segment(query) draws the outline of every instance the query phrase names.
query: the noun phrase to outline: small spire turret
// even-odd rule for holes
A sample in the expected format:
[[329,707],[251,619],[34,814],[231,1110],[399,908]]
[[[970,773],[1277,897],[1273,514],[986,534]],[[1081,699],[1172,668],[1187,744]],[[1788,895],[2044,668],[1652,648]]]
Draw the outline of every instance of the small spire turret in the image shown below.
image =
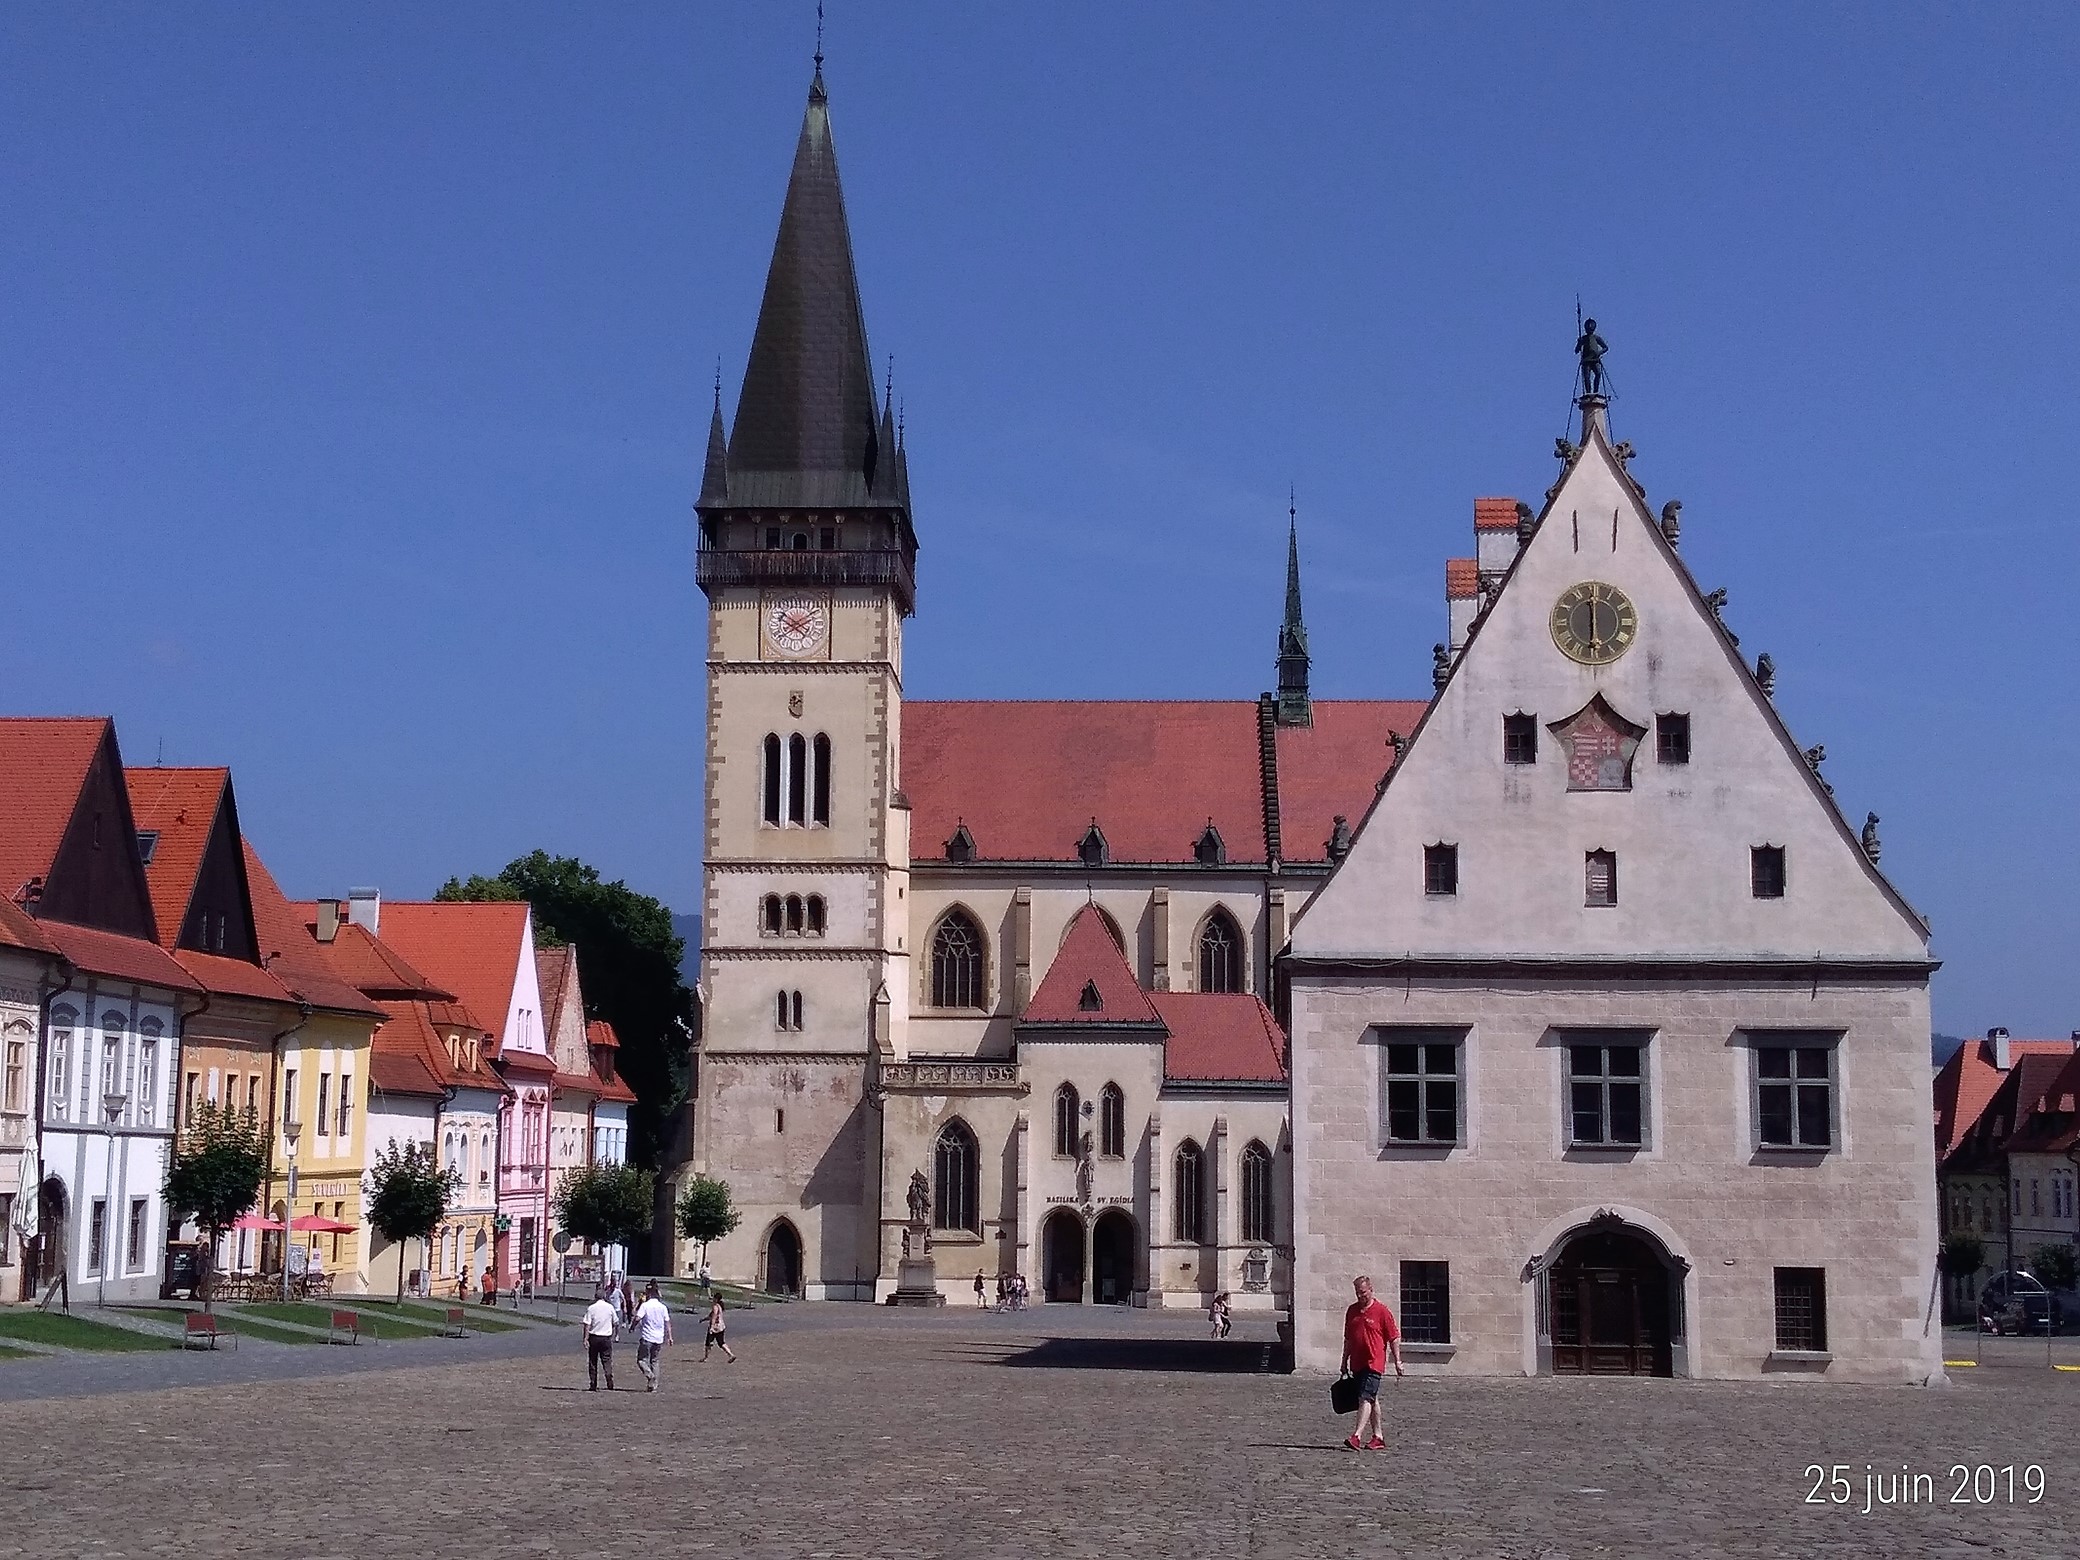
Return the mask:
[[1297,546],[1297,505],[1289,490],[1289,538],[1284,619],[1279,634],[1277,663],[1278,671],[1277,723],[1282,726],[1312,727],[1312,715],[1309,682],[1310,659],[1302,614],[1299,565]]

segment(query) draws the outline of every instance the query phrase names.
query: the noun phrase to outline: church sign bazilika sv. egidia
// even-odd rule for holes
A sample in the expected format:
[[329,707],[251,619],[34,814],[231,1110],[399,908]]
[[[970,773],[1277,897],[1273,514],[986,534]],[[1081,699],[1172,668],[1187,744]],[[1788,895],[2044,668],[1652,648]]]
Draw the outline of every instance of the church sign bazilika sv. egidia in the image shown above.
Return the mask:
[[1291,1309],[1300,1367],[1333,1369],[1351,1276],[1366,1271],[1400,1312],[1419,1369],[1926,1379],[1941,1372],[1934,1314],[1926,927],[1877,870],[1875,827],[1856,837],[1680,560],[1673,506],[1657,524],[1607,432],[1594,329],[1584,332],[1583,434],[1539,513],[1506,499],[1475,503],[1475,557],[1447,565],[1448,631],[1427,701],[1312,700],[1296,550],[1290,545],[1276,692],[1236,702],[907,700],[900,672],[916,555],[904,438],[874,386],[819,68],[806,113],[735,420],[726,430],[718,394],[700,491],[698,579],[709,600],[702,991],[695,1167],[729,1181],[744,1223],[710,1252],[717,1276],[815,1298],[889,1300],[929,1251],[939,1291],[955,1301],[1021,1272],[1042,1301]]

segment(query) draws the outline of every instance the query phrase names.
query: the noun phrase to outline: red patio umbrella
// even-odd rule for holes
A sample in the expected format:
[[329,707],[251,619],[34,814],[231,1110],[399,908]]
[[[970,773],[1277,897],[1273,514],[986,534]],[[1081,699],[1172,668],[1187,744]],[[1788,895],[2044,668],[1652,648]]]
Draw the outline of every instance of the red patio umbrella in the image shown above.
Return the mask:
[[236,1231],[260,1230],[265,1231],[281,1231],[283,1227],[281,1221],[268,1219],[257,1214],[247,1213],[235,1221],[231,1228]]
[[[354,1232],[358,1226],[313,1213],[295,1216],[290,1222],[293,1231],[329,1234],[342,1234]],[[279,1229],[279,1223],[269,1227]]]

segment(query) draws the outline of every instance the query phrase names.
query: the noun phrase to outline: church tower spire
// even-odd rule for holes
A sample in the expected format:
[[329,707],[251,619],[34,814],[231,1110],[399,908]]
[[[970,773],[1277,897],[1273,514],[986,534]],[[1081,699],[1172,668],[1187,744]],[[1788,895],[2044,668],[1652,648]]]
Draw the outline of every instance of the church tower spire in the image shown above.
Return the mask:
[[1289,493],[1289,539],[1284,620],[1279,634],[1277,722],[1283,726],[1312,726],[1312,716],[1309,683],[1310,658],[1302,615],[1299,562],[1297,547],[1297,508]]

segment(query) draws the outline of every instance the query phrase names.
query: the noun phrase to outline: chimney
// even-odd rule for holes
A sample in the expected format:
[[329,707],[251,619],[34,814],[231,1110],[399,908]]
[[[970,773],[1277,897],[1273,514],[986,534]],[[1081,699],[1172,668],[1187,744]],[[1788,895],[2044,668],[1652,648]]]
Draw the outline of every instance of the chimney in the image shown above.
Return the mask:
[[1446,566],[1446,577],[1448,616],[1448,649],[1454,658],[1463,649],[1480,606],[1480,595],[1477,559],[1449,559]]
[[380,910],[381,902],[379,889],[371,887],[349,889],[347,903],[347,918],[351,924],[361,927],[372,936],[379,935]]
[[343,918],[341,901],[337,899],[320,899],[317,903],[316,939],[322,944],[329,944],[335,941]]
[[1491,593],[1512,563],[1520,546],[1518,501],[1508,497],[1475,498],[1473,516],[1478,574],[1483,594]]
[[1988,1029],[1986,1039],[1992,1052],[1995,1067],[2004,1072],[2010,1069],[2012,1061],[2009,1031],[2001,1026]]

